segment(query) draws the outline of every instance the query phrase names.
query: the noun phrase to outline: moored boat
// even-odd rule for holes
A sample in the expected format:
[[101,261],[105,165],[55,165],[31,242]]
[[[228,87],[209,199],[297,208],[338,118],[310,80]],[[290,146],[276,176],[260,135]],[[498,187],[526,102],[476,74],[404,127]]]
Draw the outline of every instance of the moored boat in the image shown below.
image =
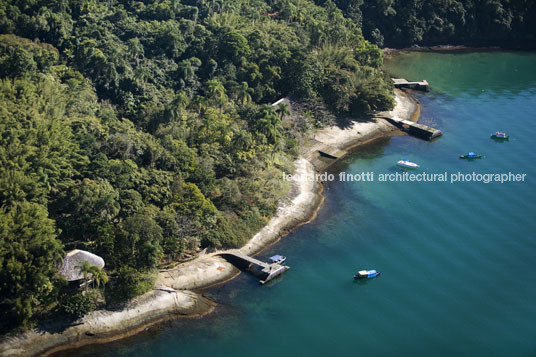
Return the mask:
[[380,273],[375,270],[361,270],[361,271],[354,275],[354,279],[366,279],[375,277],[380,275]]
[[478,159],[482,158],[483,155],[474,153],[475,152],[469,152],[469,153],[462,155],[460,155],[460,159]]
[[397,162],[397,165],[401,167],[415,169],[420,167],[421,166],[417,164],[412,162],[407,159],[403,158]]
[[281,264],[285,262],[287,258],[285,256],[279,255],[275,255],[269,258],[271,264]]
[[504,132],[500,132],[498,131],[496,132],[491,134],[491,138],[495,139],[506,140],[510,137]]

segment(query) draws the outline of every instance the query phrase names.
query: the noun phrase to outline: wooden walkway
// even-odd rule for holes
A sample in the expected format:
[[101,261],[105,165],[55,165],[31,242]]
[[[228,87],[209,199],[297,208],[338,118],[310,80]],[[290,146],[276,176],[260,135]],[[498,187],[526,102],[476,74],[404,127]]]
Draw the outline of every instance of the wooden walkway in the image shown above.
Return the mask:
[[244,254],[239,250],[229,250],[218,254],[240,269],[245,270],[261,278],[260,283],[264,284],[291,268],[287,266],[274,263],[270,264]]

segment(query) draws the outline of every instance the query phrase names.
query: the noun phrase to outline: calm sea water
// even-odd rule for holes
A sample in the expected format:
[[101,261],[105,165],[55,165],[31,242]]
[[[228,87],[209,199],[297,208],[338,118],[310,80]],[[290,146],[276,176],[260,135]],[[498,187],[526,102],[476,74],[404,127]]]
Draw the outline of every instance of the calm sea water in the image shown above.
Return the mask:
[[[387,63],[385,68],[392,74],[414,80],[427,79],[434,90],[417,96],[423,106],[421,121],[443,130],[444,136],[432,143],[406,136],[381,139],[351,155],[331,169],[335,172],[359,173],[371,171],[376,174],[400,172],[393,164],[403,156],[422,165],[420,172],[437,173],[526,173],[525,182],[494,183],[404,182],[334,182],[326,185],[326,200],[315,221],[296,230],[275,247],[262,254],[262,258],[278,253],[286,255],[291,269],[280,279],[261,287],[257,279],[245,273],[230,283],[207,292],[221,304],[216,312],[205,318],[176,321],[121,342],[86,348],[76,354],[115,356],[247,356],[302,356],[347,355],[382,356],[536,356],[536,159],[535,146],[536,124],[536,54],[488,52],[464,54],[413,53],[399,56]],[[359,268],[376,268],[383,276],[361,283],[353,282],[352,275]],[[490,132],[505,130],[512,138],[501,144],[490,139]],[[469,150],[486,155],[483,159],[470,162],[457,158]]]

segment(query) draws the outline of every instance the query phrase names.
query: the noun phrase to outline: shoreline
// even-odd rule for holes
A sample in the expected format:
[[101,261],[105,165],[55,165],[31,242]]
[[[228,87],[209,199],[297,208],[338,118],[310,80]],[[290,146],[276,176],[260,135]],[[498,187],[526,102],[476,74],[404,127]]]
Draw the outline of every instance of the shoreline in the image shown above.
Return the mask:
[[[225,251],[217,251],[209,254],[203,254],[194,260],[183,263],[172,269],[160,270],[153,290],[130,301],[124,309],[117,311],[97,310],[76,321],[76,325],[72,325],[56,333],[48,331],[58,330],[58,326],[45,331],[35,329],[12,336],[4,336],[0,344],[0,355],[7,356],[50,355],[57,352],[79,348],[86,345],[110,342],[131,336],[153,325],[179,317],[197,317],[210,313],[217,304],[199,293],[199,290],[228,282],[240,274],[239,270],[218,255]],[[277,211],[267,224],[240,249],[242,253],[253,256],[272,246],[294,229],[313,220],[324,200],[322,182],[303,179],[316,172],[324,170],[333,163],[341,159],[358,147],[385,136],[398,135],[402,132],[382,118],[372,118],[365,120],[347,119],[348,124],[343,128],[336,125],[318,130],[313,134],[314,140],[334,146],[346,152],[343,156],[319,169],[315,167],[301,155],[295,162],[296,170],[288,200],[280,205]],[[420,113],[420,104],[405,91],[395,90],[396,107],[386,115],[403,117],[416,122]],[[314,149],[309,147],[304,150],[310,152]]]
[[[379,118],[372,118],[371,120],[361,121],[353,120],[351,125],[344,129],[337,126],[333,126],[321,129],[315,133],[315,139],[338,148],[348,153],[360,146],[371,142],[381,137],[396,135],[406,135],[402,131],[386,121]],[[395,108],[387,112],[382,112],[385,116],[398,117],[412,121],[417,122],[420,116],[420,103],[406,91],[395,89]],[[336,162],[345,156],[343,156],[334,161]]]
[[87,345],[111,342],[134,335],[158,323],[171,320],[180,317],[197,318],[209,313],[214,310],[216,303],[206,297],[190,291],[174,291],[159,289],[155,289],[145,294],[139,296],[128,302],[122,310],[114,311],[97,310],[92,312],[65,328],[65,323],[47,324],[40,330],[36,328],[32,330],[13,336],[4,336],[0,348],[0,356],[49,356],[57,352],[79,348]]
[[534,47],[504,47],[495,45],[483,46],[457,45],[435,45],[425,46],[427,45],[420,46],[397,48],[393,48],[387,47],[381,48],[382,53],[387,57],[394,56],[401,53],[416,52],[424,52],[447,53],[459,53],[482,52],[489,52],[506,51],[519,52],[534,51]]
[[[272,246],[294,229],[309,222],[314,218],[324,199],[322,183],[304,179],[318,171],[322,171],[335,162],[343,158],[342,156],[318,170],[304,157],[311,151],[311,147],[306,147],[300,157],[295,161],[296,171],[292,176],[293,183],[289,197],[289,202],[282,203],[270,221],[239,250],[244,254],[254,256]],[[181,264],[171,269],[161,270],[156,281],[155,286],[167,287],[177,290],[192,290],[196,291],[224,283],[239,275],[240,271],[218,255],[226,251],[222,250],[203,255],[192,261]],[[342,128],[336,125],[321,129],[316,131],[313,136],[315,140],[335,146],[347,153],[363,145],[382,137],[403,134],[400,130],[380,117],[364,120],[349,120],[352,124]],[[404,117],[415,122],[420,114],[420,104],[405,91],[395,90],[396,107],[385,115]]]

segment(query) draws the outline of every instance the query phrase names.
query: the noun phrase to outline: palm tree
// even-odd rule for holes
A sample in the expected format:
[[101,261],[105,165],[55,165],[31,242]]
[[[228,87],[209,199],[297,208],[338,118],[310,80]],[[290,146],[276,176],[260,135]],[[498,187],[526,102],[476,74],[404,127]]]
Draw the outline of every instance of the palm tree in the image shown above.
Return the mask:
[[96,266],[92,266],[91,273],[93,277],[93,280],[94,284],[96,283],[98,289],[100,287],[101,283],[104,285],[108,282],[109,278],[105,271]]
[[87,261],[82,261],[77,267],[83,275],[83,278],[85,282],[85,290],[87,290],[89,283],[89,279],[92,279],[93,288],[96,282],[97,288],[102,284],[106,284],[109,280],[108,276],[104,270],[97,266],[93,265]]
[[257,131],[265,135],[268,140],[274,144],[278,142],[281,137],[281,121],[273,111],[272,107],[263,109],[262,113],[262,117],[257,121]]
[[145,93],[146,87],[145,85],[146,83],[147,78],[149,78],[151,74],[147,68],[143,66],[141,66],[136,68],[133,75],[133,79],[137,86],[141,89],[142,93]]
[[199,115],[204,112],[207,108],[207,105],[205,97],[198,95],[194,97],[192,101],[192,109],[194,109],[196,110],[198,115]]
[[85,288],[87,291],[88,283],[88,276],[92,273],[94,265],[91,264],[87,261],[82,261],[77,267],[83,275],[83,277],[85,284]]
[[218,80],[215,79],[207,81],[207,90],[209,94],[215,101],[215,102],[219,104],[220,108],[221,109],[226,101],[227,97],[225,88],[222,83]]
[[251,136],[248,132],[241,130],[235,135],[233,142],[236,149],[245,151],[249,150],[253,143],[252,137]]
[[166,119],[172,121],[176,121],[184,117],[186,113],[186,108],[189,104],[189,99],[184,92],[179,92],[174,98],[168,106],[166,107],[165,112]]
[[237,97],[239,103],[243,105],[245,105],[250,102],[251,102],[252,98],[250,93],[252,93],[253,89],[249,87],[248,83],[243,81],[239,87]]
[[285,116],[290,114],[289,105],[285,103],[281,103],[278,105],[278,109],[276,111],[280,116],[280,120],[283,120]]

